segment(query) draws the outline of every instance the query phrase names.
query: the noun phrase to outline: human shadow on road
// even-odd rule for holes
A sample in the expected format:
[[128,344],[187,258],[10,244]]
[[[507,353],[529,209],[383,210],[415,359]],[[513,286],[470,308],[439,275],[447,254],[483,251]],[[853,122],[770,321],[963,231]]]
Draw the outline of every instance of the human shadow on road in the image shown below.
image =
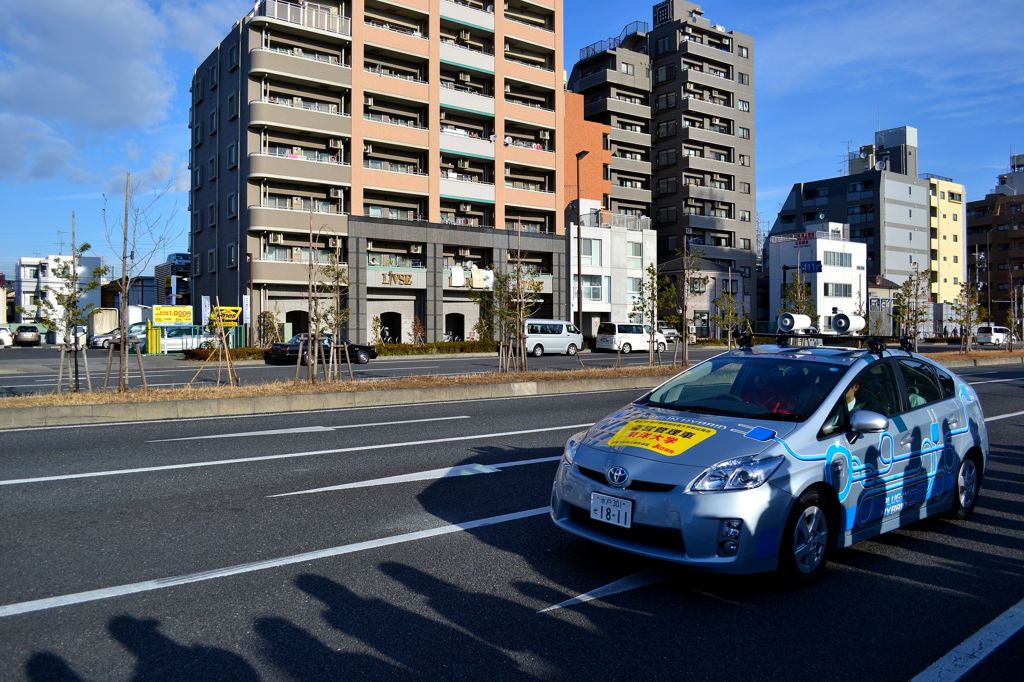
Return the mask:
[[259,680],[256,671],[240,656],[228,651],[199,644],[188,646],[180,644],[159,631],[160,621],[153,619],[140,619],[123,615],[112,618],[107,627],[112,637],[138,659],[131,679],[149,682],[153,680],[179,681],[230,680],[236,681]]
[[64,659],[50,652],[36,652],[30,657],[25,666],[26,678],[34,682],[81,682],[85,679],[74,671]]
[[262,640],[262,655],[291,679],[303,681],[358,679],[393,679],[402,675],[405,671],[400,667],[375,657],[354,653],[335,650],[302,628],[282,618],[276,617],[266,617],[255,620],[254,629]]

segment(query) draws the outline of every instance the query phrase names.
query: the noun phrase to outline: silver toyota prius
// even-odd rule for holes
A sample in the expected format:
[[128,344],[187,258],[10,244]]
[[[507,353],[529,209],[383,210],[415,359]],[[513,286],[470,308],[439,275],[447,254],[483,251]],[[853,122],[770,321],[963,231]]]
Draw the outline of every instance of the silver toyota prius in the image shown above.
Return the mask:
[[730,574],[779,571],[797,582],[809,582],[823,570],[829,552],[941,512],[963,519],[973,512],[986,466],[989,443],[982,410],[976,392],[954,373],[925,357],[900,350],[767,345],[744,348],[718,355],[685,371],[567,441],[551,494],[551,516],[558,526],[577,535],[630,552]]

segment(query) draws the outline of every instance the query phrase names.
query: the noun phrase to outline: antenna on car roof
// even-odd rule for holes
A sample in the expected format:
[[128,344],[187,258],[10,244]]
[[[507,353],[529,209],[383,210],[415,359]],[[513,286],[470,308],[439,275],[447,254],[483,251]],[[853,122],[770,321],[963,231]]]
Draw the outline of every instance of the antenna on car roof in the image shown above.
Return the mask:
[[867,340],[868,348],[869,352],[877,355],[881,357],[883,352],[887,349],[886,345],[881,338],[874,336],[870,336]]
[[913,343],[908,337],[904,335],[899,337],[899,343],[900,349],[906,352],[911,352],[913,349]]
[[789,335],[782,333],[778,333],[776,336],[776,344],[781,347],[791,347]]
[[753,334],[749,331],[743,331],[738,338],[738,347],[745,349],[751,349],[753,345]]

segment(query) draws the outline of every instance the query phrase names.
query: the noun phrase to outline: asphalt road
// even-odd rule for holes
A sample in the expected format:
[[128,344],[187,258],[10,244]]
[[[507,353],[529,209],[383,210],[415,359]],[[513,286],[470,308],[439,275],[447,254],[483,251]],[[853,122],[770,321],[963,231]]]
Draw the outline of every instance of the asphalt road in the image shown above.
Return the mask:
[[[990,466],[977,511],[968,523],[933,519],[840,552],[818,584],[789,592],[769,577],[726,578],[632,557],[565,535],[545,515],[551,481],[565,437],[634,397],[635,391],[463,402],[398,407],[0,432],[0,679],[369,679],[424,678],[908,680],[1024,599],[1024,447],[1021,443],[1024,370],[987,367],[967,374],[982,397],[992,442]],[[1016,679],[1024,647],[1020,632],[970,673],[970,679]]]
[[[59,364],[59,352],[51,348],[9,348],[0,353],[0,397],[52,392],[56,389]],[[356,379],[374,379],[418,375],[458,375],[494,372],[497,368],[497,354],[484,357],[432,356],[390,357],[378,358],[365,365],[352,365]],[[147,384],[154,388],[170,388],[184,386],[195,377],[201,363],[182,360],[180,354],[143,356]],[[582,353],[579,358],[553,355],[528,359],[529,368],[539,370],[559,370],[580,368],[581,359],[585,367],[612,367],[617,361],[614,353]],[[236,366],[243,384],[252,384],[292,380],[295,375],[295,365],[268,365],[258,362],[243,362]],[[100,389],[107,379],[107,353],[89,350],[89,375],[94,389]],[[214,385],[219,381],[216,365],[209,364],[195,380],[195,385]],[[137,359],[130,356],[128,366],[129,384],[135,388],[142,385]],[[723,351],[721,347],[698,347],[690,350],[691,360],[701,360]],[[647,353],[633,353],[622,357],[622,366],[647,365]],[[119,365],[115,355],[109,376],[109,386],[116,386]],[[79,385],[82,390],[87,388],[85,362],[80,359]],[[665,362],[672,362],[672,351],[662,355]],[[228,383],[225,372],[220,378],[221,383]],[[66,377],[63,384],[66,390],[69,384]],[[305,377],[306,367],[300,370]]]

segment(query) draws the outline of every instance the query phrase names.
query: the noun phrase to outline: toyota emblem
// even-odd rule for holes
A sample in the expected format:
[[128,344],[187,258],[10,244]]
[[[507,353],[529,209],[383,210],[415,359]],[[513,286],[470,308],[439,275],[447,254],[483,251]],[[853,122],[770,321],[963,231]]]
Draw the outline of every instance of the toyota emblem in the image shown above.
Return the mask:
[[614,466],[607,470],[606,477],[610,485],[617,487],[625,487],[629,480],[629,474],[627,470],[620,466]]

